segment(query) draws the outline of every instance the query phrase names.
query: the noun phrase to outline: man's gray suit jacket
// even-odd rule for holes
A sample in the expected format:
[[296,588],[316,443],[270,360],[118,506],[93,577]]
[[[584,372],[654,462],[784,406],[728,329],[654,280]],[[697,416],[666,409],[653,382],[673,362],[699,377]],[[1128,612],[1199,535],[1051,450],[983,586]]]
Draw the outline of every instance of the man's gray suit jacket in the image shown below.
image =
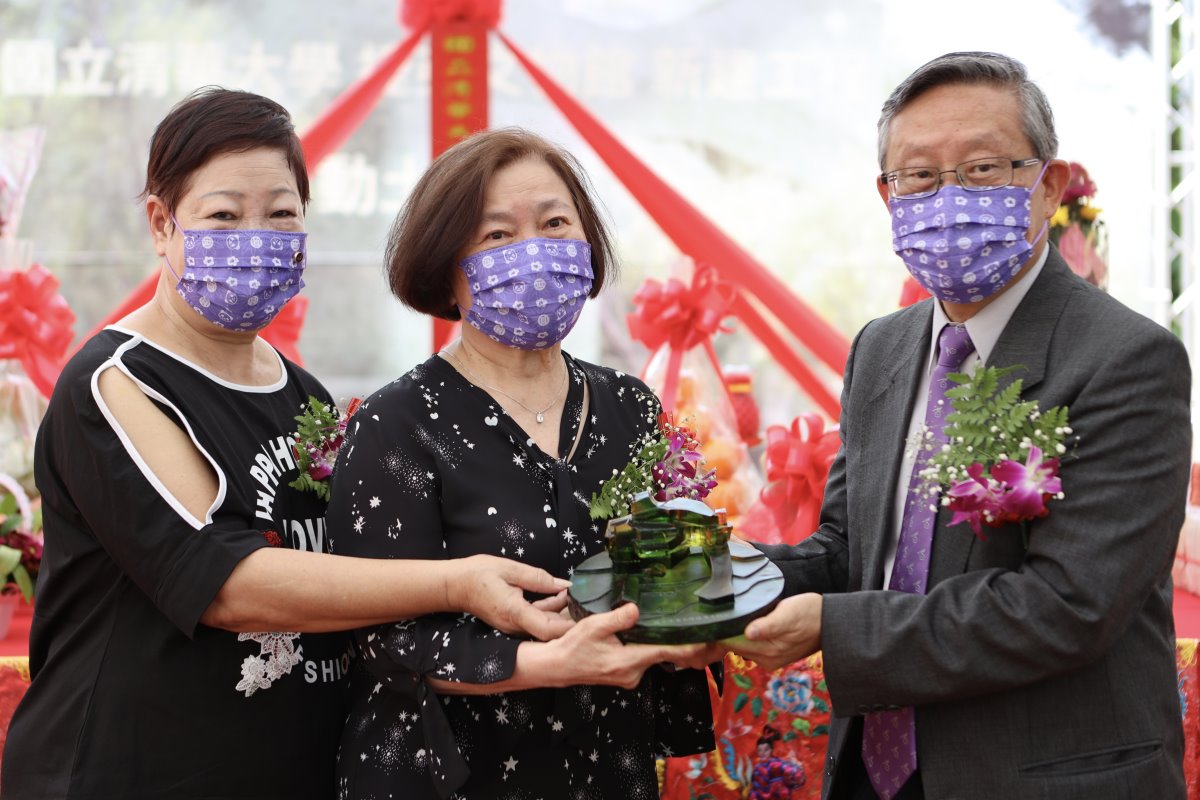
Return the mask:
[[916,706],[917,762],[929,798],[1183,798],[1182,729],[1176,670],[1170,571],[1183,518],[1191,451],[1189,403],[1191,383],[1187,354],[1176,337],[1075,276],[1052,247],[1046,265],[1006,326],[988,361],[990,366],[1020,365],[1023,398],[1038,400],[1042,409],[1065,404],[1079,444],[1060,467],[1065,498],[1050,501],[1048,516],[1029,524],[1027,550],[1018,526],[984,530],[985,539],[977,538],[966,523],[951,527],[943,508],[935,535],[927,596],[880,591],[903,447],[921,370],[927,366],[933,301],[925,301],[868,324],[857,336],[845,371],[841,424],[842,445],[830,472],[818,532],[795,547],[763,546],[784,571],[788,594],[809,591],[824,593],[821,646],[833,710],[824,795],[828,796],[839,759],[860,756],[842,752],[851,717],[896,706]]

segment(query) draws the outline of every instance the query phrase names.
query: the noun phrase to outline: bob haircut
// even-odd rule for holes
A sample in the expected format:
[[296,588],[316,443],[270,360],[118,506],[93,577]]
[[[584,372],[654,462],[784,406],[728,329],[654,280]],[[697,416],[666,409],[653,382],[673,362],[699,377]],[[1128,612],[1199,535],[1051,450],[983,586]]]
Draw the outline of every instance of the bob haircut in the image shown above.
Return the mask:
[[402,303],[417,311],[453,321],[461,318],[453,297],[454,280],[460,255],[481,222],[486,192],[493,176],[503,168],[530,157],[544,161],[565,183],[579,215],[580,225],[591,248],[594,282],[589,297],[596,297],[606,282],[616,276],[616,263],[611,237],[589,180],[576,159],[566,151],[535,134],[519,128],[511,127],[477,133],[450,148],[432,163],[417,184],[390,229],[385,254],[385,265],[391,290]]
[[295,178],[302,205],[306,208],[310,198],[310,185],[302,148],[289,114],[282,106],[267,98],[253,93],[208,86],[197,90],[176,105],[158,125],[151,139],[145,186],[141,195],[143,200],[151,194],[158,196],[172,213],[189,188],[192,175],[216,156],[247,151],[264,147],[278,150],[283,153]]

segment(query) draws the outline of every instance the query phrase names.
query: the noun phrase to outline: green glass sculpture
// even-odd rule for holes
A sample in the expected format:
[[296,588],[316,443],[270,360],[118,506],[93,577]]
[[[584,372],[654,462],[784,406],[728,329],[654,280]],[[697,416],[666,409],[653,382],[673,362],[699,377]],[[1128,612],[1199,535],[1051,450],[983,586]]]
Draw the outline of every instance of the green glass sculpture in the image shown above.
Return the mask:
[[711,641],[739,635],[749,621],[770,611],[779,600],[784,581],[781,571],[756,549],[732,537],[723,511],[714,511],[701,501],[679,498],[659,503],[647,491],[635,495],[628,515],[608,520],[606,532],[606,550],[583,561],[575,568],[567,598],[571,614],[576,620],[632,602],[640,608],[638,625],[620,635],[623,640],[635,642],[680,643]]

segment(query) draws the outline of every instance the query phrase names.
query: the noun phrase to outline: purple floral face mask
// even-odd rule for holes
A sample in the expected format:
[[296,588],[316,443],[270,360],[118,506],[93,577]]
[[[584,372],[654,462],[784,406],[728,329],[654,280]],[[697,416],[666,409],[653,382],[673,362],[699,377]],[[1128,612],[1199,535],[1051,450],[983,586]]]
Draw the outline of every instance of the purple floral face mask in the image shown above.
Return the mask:
[[196,312],[216,326],[233,330],[254,331],[265,327],[304,285],[302,274],[306,264],[306,233],[269,230],[185,230],[172,218],[184,239],[183,273],[177,272],[167,257],[167,264],[178,281],[177,290]]
[[[1034,245],[1025,238],[1031,223],[1030,211],[1033,188],[1013,186],[981,191],[971,191],[950,183],[931,196],[912,199],[892,198],[889,202],[892,214],[893,248],[903,261],[914,279],[939,300],[959,304],[979,302],[1003,288],[1021,269],[1028,260]],[[1034,184],[1038,185],[1047,167],[1047,161]],[[1034,241],[1040,240],[1047,230],[1047,222]]]
[[472,307],[463,311],[466,322],[495,341],[513,348],[532,350],[545,348],[560,342],[570,331],[576,322],[593,285],[590,245],[585,241],[568,239],[533,238],[473,254],[459,264],[466,275],[473,300]]

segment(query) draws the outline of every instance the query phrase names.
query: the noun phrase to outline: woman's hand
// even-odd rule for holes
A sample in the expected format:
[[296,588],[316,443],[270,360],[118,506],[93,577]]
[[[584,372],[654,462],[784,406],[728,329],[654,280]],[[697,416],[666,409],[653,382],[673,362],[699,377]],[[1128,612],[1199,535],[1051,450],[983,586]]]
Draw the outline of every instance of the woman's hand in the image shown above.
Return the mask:
[[[565,606],[565,590],[570,581],[556,578],[546,571],[511,560],[485,555],[477,555],[445,563],[455,566],[447,581],[447,608],[461,609],[478,617],[504,633],[528,634],[544,642],[561,636],[572,627],[572,622],[557,613]],[[531,603],[524,598],[523,590],[551,596]]]
[[566,686],[580,684],[614,685],[629,689],[637,686],[647,668],[655,664],[670,663],[680,667],[700,668],[721,658],[719,648],[712,644],[665,645],[661,644],[624,644],[615,634],[634,626],[638,618],[638,608],[633,604],[627,604],[609,612],[590,616],[580,621],[559,639],[538,647],[536,654],[531,647],[526,677],[538,685]]
[[549,642],[523,642],[518,648],[516,665],[512,676],[502,681],[486,684],[451,682],[426,677],[438,694],[469,695],[491,694],[545,687],[562,687],[576,685],[611,685],[629,689],[638,685],[646,669],[655,664],[670,664],[683,668],[700,668],[722,659],[723,649],[715,643],[672,645],[623,643],[615,634],[636,625],[639,610],[631,603],[609,612],[590,616],[576,623],[562,636]]

